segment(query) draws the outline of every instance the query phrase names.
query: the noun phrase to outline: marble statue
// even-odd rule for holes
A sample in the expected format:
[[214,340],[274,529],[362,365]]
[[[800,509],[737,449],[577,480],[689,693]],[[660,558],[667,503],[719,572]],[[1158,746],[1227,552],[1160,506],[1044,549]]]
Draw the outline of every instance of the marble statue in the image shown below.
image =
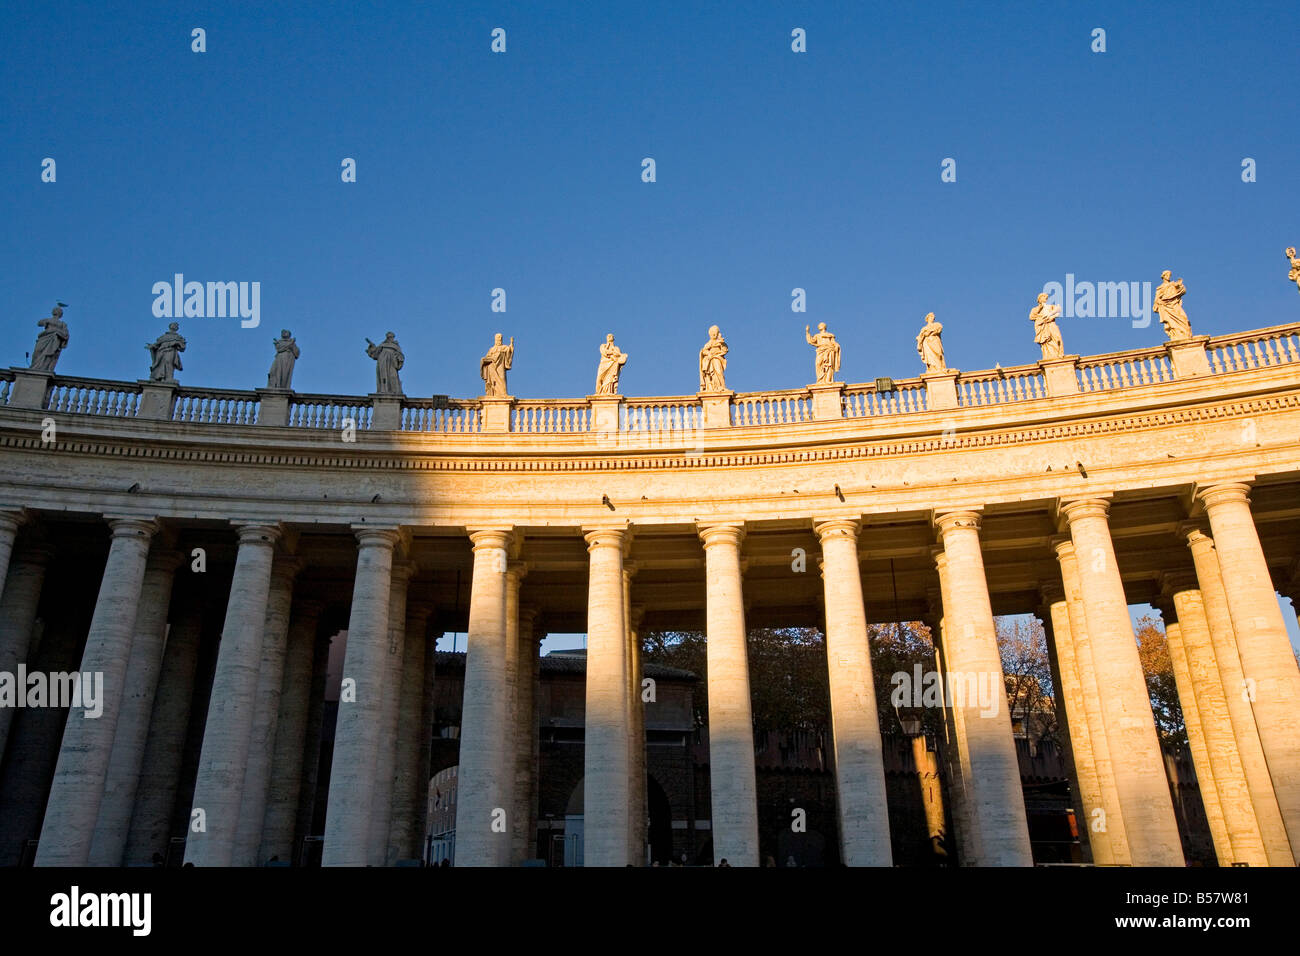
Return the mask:
[[68,326],[62,321],[63,303],[58,303],[53,309],[50,317],[39,320],[37,324],[43,330],[38,335],[32,354],[30,368],[36,371],[53,372],[62,350],[67,346],[69,339]]
[[805,336],[807,343],[815,347],[815,384],[833,384],[834,374],[839,370],[841,362],[841,349],[833,334],[827,331],[825,322],[819,322],[817,335],[811,335],[809,326],[805,325]]
[[267,387],[274,389],[291,389],[291,381],[295,363],[300,354],[295,340],[288,329],[283,329],[279,339],[272,339],[275,350],[275,356],[268,375]]
[[167,331],[162,334],[152,343],[145,346],[150,352],[151,356],[150,382],[175,382],[174,372],[183,370],[180,354],[186,347],[186,339],[178,333],[179,323],[170,322]]
[[376,394],[398,395],[402,394],[402,387],[398,373],[404,364],[404,354],[392,331],[388,331],[383,342],[377,345],[367,337],[367,355],[376,361]]
[[619,376],[628,359],[628,355],[620,350],[614,343],[614,334],[607,334],[605,343],[600,346],[600,353],[601,357],[597,373],[595,395],[617,395]]
[[945,362],[943,346],[941,340],[942,325],[935,320],[935,315],[932,311],[925,316],[925,324],[916,337],[916,344],[917,350],[926,366],[926,373],[944,372],[948,370]]
[[1047,303],[1048,293],[1038,293],[1036,307],[1029,313],[1029,319],[1034,323],[1035,343],[1041,346],[1043,360],[1058,359],[1064,356],[1063,340],[1056,320],[1060,314],[1060,307]]
[[1297,251],[1295,247],[1287,247],[1286,254],[1290,263],[1290,270],[1288,275],[1288,279],[1296,283],[1298,291],[1300,291],[1300,259],[1297,258]]
[[494,344],[480,360],[480,374],[485,384],[485,395],[489,397],[500,397],[507,396],[507,372],[512,366],[514,351],[514,340],[512,336],[509,345],[504,345],[502,341],[503,337],[501,333],[496,333],[494,340]]
[[1171,281],[1171,270],[1166,270],[1161,273],[1162,282],[1154,292],[1153,305],[1169,340],[1176,341],[1187,339],[1192,336],[1189,320],[1182,306],[1182,299],[1186,292],[1183,279]]
[[699,356],[700,392],[720,392],[726,390],[725,377],[728,349],[717,325],[713,325],[708,330],[709,340],[701,350]]

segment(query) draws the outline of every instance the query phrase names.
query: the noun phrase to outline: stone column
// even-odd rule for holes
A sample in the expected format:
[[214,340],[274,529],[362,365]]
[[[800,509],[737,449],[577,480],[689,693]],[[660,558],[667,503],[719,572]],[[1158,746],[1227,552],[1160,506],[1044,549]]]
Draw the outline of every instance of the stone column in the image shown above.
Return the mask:
[[112,540],[81,664],[82,690],[89,679],[97,685],[101,715],[92,719],[85,705],[69,709],[37,849],[36,866],[84,866],[88,862],[91,842],[101,803],[119,715],[141,591],[151,538],[157,529],[156,521],[136,518],[111,518]]
[[372,862],[370,838],[384,702],[387,695],[390,593],[395,548],[402,537],[399,528],[352,527],[358,541],[358,556],[346,642],[343,675],[327,801],[322,866],[365,866]]
[[707,594],[706,641],[712,829],[715,865],[724,858],[733,866],[759,866],[756,783],[751,699],[748,670],[740,547],[745,531],[740,524],[702,525],[699,530],[705,549]]
[[6,578],[18,530],[26,519],[26,512],[21,509],[0,511],[0,594],[4,589]]
[[519,606],[519,593],[522,582],[527,573],[527,566],[519,560],[510,560],[507,566],[506,589],[505,679],[507,703],[506,722],[511,741],[505,752],[503,770],[509,785],[511,796],[510,804],[505,806],[510,836],[509,865],[518,866],[524,858],[526,817],[522,820],[519,815],[520,794],[516,791],[518,741],[514,738],[520,728],[519,720],[520,712],[518,697],[520,677]]
[[501,815],[509,810],[510,788],[505,781],[508,734],[506,688],[506,606],[508,550],[513,542],[513,532],[507,529],[484,529],[469,532],[475,549],[468,629],[460,739],[456,819],[455,866],[507,866],[510,846],[509,823]]
[[625,866],[628,861],[629,813],[629,737],[627,697],[628,680],[627,631],[624,615],[623,552],[626,532],[622,529],[588,529],[585,534],[589,553],[588,636],[585,715],[584,786],[584,862],[587,867]]
[[859,520],[837,517],[815,524],[822,551],[828,669],[842,862],[850,866],[890,866],[892,861],[882,742],[878,718],[858,552]]
[[393,786],[397,762],[398,722],[406,639],[407,596],[414,565],[408,561],[396,561],[393,565],[391,574],[384,684],[380,715],[380,726],[370,813],[369,853],[371,866],[386,866],[395,861],[395,853],[390,849],[389,836],[392,822]]
[[430,719],[425,710],[425,691],[429,619],[434,605],[425,601],[407,600],[397,735],[396,767],[393,778],[392,815],[388,841],[392,849],[389,866],[403,859],[419,858],[422,834],[417,832],[420,803],[427,801],[427,776],[420,786],[420,747],[427,749],[427,725]]
[[979,828],[980,865],[1027,866],[1033,865],[1018,762],[1007,704],[1005,686],[979,539],[980,516],[975,511],[953,511],[935,516],[946,559],[945,660],[953,678],[950,682],[954,711],[960,711],[970,756],[970,781],[974,799],[972,810]]
[[267,861],[259,857],[275,743],[275,736],[281,701],[294,582],[302,562],[291,556],[282,554],[274,557],[261,646],[256,695],[232,864],[236,866],[257,866]]
[[1078,673],[1082,707],[1090,738],[1100,794],[1100,816],[1092,809],[1087,824],[1091,840],[1108,844],[1111,865],[1131,866],[1131,858],[1119,796],[1110,755],[1110,747],[1102,712],[1101,693],[1093,660],[1092,646],[1078,572],[1078,563],[1074,546],[1068,536],[1054,538],[1052,542],[1060,566],[1067,605],[1067,613],[1075,666]]
[[1300,675],[1249,506],[1248,484],[1226,481],[1196,489],[1199,500],[1204,504],[1220,561],[1220,569],[1245,683],[1243,690],[1251,704],[1261,744],[1273,782],[1275,796],[1289,837],[1293,856],[1300,856]]
[[536,799],[531,744],[535,721],[535,705],[534,660],[538,655],[538,644],[533,638],[533,624],[536,614],[536,608],[520,607],[517,615],[516,688],[513,738],[514,804],[511,823],[512,835],[512,860],[517,863],[535,856],[536,830],[532,823]]
[[[324,698],[328,672],[330,647],[341,631],[331,619],[317,631],[313,654],[302,771],[297,810],[295,817],[293,843],[294,853],[300,853],[307,837],[313,835],[316,823],[325,702]],[[295,864],[301,858],[295,856]]]
[[196,866],[232,866],[255,707],[262,646],[271,582],[275,545],[281,533],[278,525],[250,524],[237,525],[239,544],[207,714],[187,836],[185,861]]
[[1087,834],[1086,841],[1095,865],[1113,865],[1114,861],[1108,834],[1104,831],[1092,831],[1091,822],[1096,818],[1094,811],[1104,807],[1094,753],[1094,749],[1072,636],[1068,603],[1063,585],[1043,585],[1042,593],[1046,608],[1044,620],[1048,636],[1048,647],[1055,672],[1053,676],[1058,688],[1058,714],[1066,741],[1067,757],[1075,770],[1072,782],[1081,814],[1078,826]]
[[294,601],[288,632],[270,778],[258,859],[292,862],[295,824],[299,801],[311,698],[313,661],[317,632],[324,606],[320,600],[309,599]]
[[154,853],[165,854],[170,836],[172,817],[190,715],[199,646],[204,618],[204,595],[192,585],[172,598],[176,609],[167,637],[149,725],[124,856],[126,865],[150,863]]
[[1266,855],[1271,866],[1294,866],[1295,862],[1287,832],[1274,790],[1274,784],[1257,729],[1255,714],[1248,697],[1220,566],[1221,562],[1213,540],[1195,524],[1187,524],[1182,530],[1191,551],[1201,594],[1214,657],[1237,750]]
[[91,866],[122,866],[162,662],[174,576],[184,556],[159,542],[150,550],[143,579],[121,704],[104,791],[88,861]]
[[1109,502],[1100,497],[1063,502],[1060,510],[1069,525],[1087,623],[1092,661],[1101,695],[1102,713],[1132,866],[1181,866],[1184,862],[1175,815],[1149,697],[1107,520]]
[[[944,723],[945,761],[948,773],[949,791],[954,839],[948,841],[949,847],[956,845],[959,866],[977,866],[978,857],[977,828],[970,811],[970,798],[965,781],[965,775],[969,760],[969,753],[965,743],[964,732],[959,736],[954,709],[946,704],[943,709]],[[930,616],[925,622],[930,631],[935,654],[935,669],[941,680],[946,683],[947,664],[944,650],[943,581],[946,576],[946,561],[941,548],[931,552],[941,581],[940,589],[930,589],[928,596]]]
[[1170,642],[1171,659],[1177,649],[1185,674],[1185,681],[1177,675],[1178,658],[1174,660],[1180,698],[1184,697],[1184,682],[1193,700],[1191,711],[1183,704],[1190,742],[1193,724],[1190,714],[1194,713],[1206,771],[1197,763],[1198,780],[1207,774],[1212,777],[1227,842],[1227,855],[1219,855],[1220,866],[1243,862],[1253,866],[1269,865],[1235,739],[1210,635],[1203,597],[1193,572],[1165,574],[1164,585],[1166,594],[1170,595],[1177,616],[1178,632]]
[[[17,560],[13,562],[0,601],[0,672],[16,674],[17,664],[27,662],[47,565],[53,551],[43,546],[20,548]],[[16,708],[0,706],[0,759],[4,756],[9,732]]]
[[435,711],[435,689],[437,642],[443,633],[439,624],[431,618],[425,633],[425,656],[423,694],[423,721],[420,728],[418,751],[418,770],[415,778],[419,781],[415,831],[416,837],[419,842],[419,854],[423,856],[428,826],[428,787],[431,776],[431,749]]
[[630,764],[629,771],[631,788],[629,862],[636,866],[646,866],[646,855],[648,816],[645,710],[641,689],[642,673],[640,630],[644,607],[630,602],[630,575],[625,590],[625,607],[628,623],[630,728]]

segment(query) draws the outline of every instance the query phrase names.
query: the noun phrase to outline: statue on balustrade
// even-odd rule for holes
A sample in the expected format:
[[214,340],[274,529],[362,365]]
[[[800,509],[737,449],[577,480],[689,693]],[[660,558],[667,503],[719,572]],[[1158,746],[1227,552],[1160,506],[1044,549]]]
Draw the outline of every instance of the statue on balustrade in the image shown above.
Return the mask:
[[709,340],[699,352],[700,392],[721,392],[726,390],[725,380],[726,360],[729,349],[716,324],[708,329]]
[[1059,306],[1047,303],[1048,293],[1040,293],[1037,297],[1037,306],[1031,311],[1029,318],[1034,324],[1035,337],[1033,341],[1041,347],[1043,360],[1058,359],[1064,356],[1063,342],[1057,322],[1061,310]]
[[174,372],[183,370],[180,355],[186,348],[186,339],[178,333],[179,326],[178,322],[170,322],[167,331],[162,334],[152,343],[145,346],[150,352],[151,356],[150,382],[175,382]]
[[1171,270],[1164,270],[1161,275],[1162,282],[1154,292],[1153,305],[1169,340],[1178,341],[1190,338],[1192,334],[1189,320],[1182,306],[1182,299],[1186,292],[1183,278],[1171,281]]
[[810,326],[805,326],[805,340],[816,349],[815,358],[815,384],[834,384],[834,373],[839,370],[841,362],[841,349],[833,334],[827,331],[825,322],[819,322],[818,333],[814,335],[810,334]]
[[387,331],[384,341],[377,345],[367,337],[367,355],[376,361],[376,394],[399,395],[403,393],[398,373],[404,364],[404,354],[392,331]]
[[942,325],[935,320],[935,315],[932,311],[925,316],[925,323],[916,338],[916,344],[917,350],[925,365],[927,373],[948,372],[945,362],[943,346],[941,340]]
[[67,346],[69,339],[68,327],[62,320],[64,303],[59,302],[53,309],[50,317],[39,320],[37,324],[43,329],[37,338],[32,354],[30,368],[36,371],[53,372],[62,350]]
[[1296,283],[1298,291],[1300,291],[1300,259],[1297,258],[1297,251],[1295,247],[1287,247],[1286,254],[1290,263],[1290,270],[1288,275],[1288,279]]
[[600,353],[601,357],[597,373],[595,395],[618,395],[618,384],[621,371],[628,359],[628,355],[620,350],[614,343],[614,334],[607,334],[605,343],[600,346]]
[[288,329],[282,329],[280,339],[273,339],[273,343],[276,353],[268,375],[267,387],[273,389],[291,389],[291,381],[295,363],[300,354],[295,340]]
[[506,373],[512,366],[514,351],[514,340],[512,336],[509,345],[504,345],[502,333],[496,333],[493,345],[482,358],[480,362],[480,373],[485,385],[485,395],[489,397],[503,397],[508,395]]

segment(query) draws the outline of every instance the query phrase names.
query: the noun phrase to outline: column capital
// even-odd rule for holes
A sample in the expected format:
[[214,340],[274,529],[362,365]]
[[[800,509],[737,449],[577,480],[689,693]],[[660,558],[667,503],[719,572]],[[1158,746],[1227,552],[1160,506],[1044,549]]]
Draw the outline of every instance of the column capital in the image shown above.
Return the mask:
[[938,531],[941,538],[949,532],[957,530],[973,530],[977,532],[981,528],[982,518],[980,511],[976,509],[961,509],[934,513],[933,522]]
[[629,625],[631,630],[639,632],[646,610],[644,604],[632,604],[629,609]]
[[1110,495],[1098,495],[1081,498],[1065,499],[1058,499],[1058,514],[1066,519],[1067,525],[1080,518],[1098,517],[1104,520],[1108,516],[1110,504]]
[[122,516],[104,516],[111,530],[112,538],[134,538],[138,537],[151,538],[161,528],[158,519]]
[[599,527],[583,526],[583,536],[588,545],[589,553],[600,547],[618,548],[621,554],[624,547],[627,531],[625,527]]
[[1066,600],[1063,584],[1056,581],[1046,581],[1041,583],[1039,589],[1041,598],[1043,602],[1048,608],[1052,605]]
[[743,523],[724,522],[720,523],[697,524],[697,531],[706,549],[719,544],[728,544],[738,549],[745,536],[746,532]]
[[1162,594],[1171,598],[1180,592],[1189,591],[1199,591],[1200,585],[1193,569],[1166,572],[1161,575],[1160,581],[1162,589]]
[[1208,512],[1221,505],[1233,502],[1238,502],[1247,506],[1250,504],[1249,493],[1251,487],[1248,481],[1233,480],[1209,483],[1198,483],[1195,490],[1195,496],[1203,505]]
[[434,602],[427,600],[408,598],[405,608],[407,622],[413,621],[418,625],[425,623],[432,617],[436,608]]
[[418,571],[418,564],[410,559],[396,558],[392,561],[390,583],[395,581],[403,583],[408,583],[413,575]]
[[1069,535],[1056,535],[1048,540],[1058,560],[1070,559],[1075,557],[1075,554],[1073,542]]
[[539,615],[539,608],[535,605],[530,603],[528,604],[521,604],[518,610],[518,618],[520,629],[533,628]]
[[174,549],[161,549],[154,547],[150,552],[147,559],[146,569],[159,570],[169,572],[175,571],[186,559],[186,554]]
[[0,510],[0,531],[12,534],[16,533],[19,527],[26,523],[30,517],[29,512],[24,508],[10,509]]
[[350,527],[357,540],[359,547],[381,547],[387,550],[392,550],[401,540],[401,529],[394,526],[376,526],[355,524]]
[[1175,602],[1172,598],[1172,592],[1165,591],[1159,596],[1153,597],[1150,602],[1152,607],[1159,611],[1167,630],[1171,626],[1176,625],[1177,619]]
[[937,570],[941,572],[945,571],[948,563],[947,554],[942,546],[937,546],[930,549],[930,555],[935,564]]
[[476,554],[479,550],[486,549],[507,550],[511,547],[515,535],[512,527],[490,527],[486,528],[467,528],[468,535],[473,545],[473,550]]
[[231,521],[237,533],[238,545],[261,543],[272,546],[279,540],[282,530],[279,523],[273,522],[269,523],[263,522]]
[[861,529],[861,519],[857,517],[833,517],[824,519],[814,519],[813,528],[822,544],[831,537],[849,537],[856,541]]
[[1179,526],[1179,531],[1186,539],[1188,545],[1194,555],[1200,553],[1214,550],[1214,542],[1206,527],[1197,522],[1187,522]]
[[524,561],[516,558],[507,560],[506,573],[514,585],[519,585],[527,575],[529,570],[529,565]]

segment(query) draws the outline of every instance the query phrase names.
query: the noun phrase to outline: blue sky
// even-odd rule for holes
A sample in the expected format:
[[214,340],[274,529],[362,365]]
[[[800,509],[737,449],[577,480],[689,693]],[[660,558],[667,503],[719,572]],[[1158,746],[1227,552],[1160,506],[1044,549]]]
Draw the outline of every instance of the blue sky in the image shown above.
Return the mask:
[[[825,320],[843,344],[846,381],[919,373],[913,338],[927,310],[938,313],[950,366],[972,370],[1035,360],[1027,313],[1046,281],[1157,281],[1164,267],[1187,280],[1186,307],[1196,332],[1223,333],[1300,318],[1282,249],[1300,242],[1293,4],[1037,4],[712,3],[708,4],[41,3],[13,0],[0,35],[0,296],[5,363],[21,364],[54,300],[67,301],[72,340],[60,372],[119,379],[145,376],[149,342],[168,322],[153,315],[153,283],[173,278],[261,283],[261,326],[244,330],[237,319],[186,318],[183,384],[249,388],[264,384],[274,334],[288,326],[303,350],[293,382],[300,391],[367,394],[375,384],[363,341],[393,329],[408,355],[402,376],[407,394],[479,395],[478,360],[497,330],[517,339],[509,390],[519,397],[577,397],[592,391],[598,345],[610,330],[630,356],[621,391],[641,395],[693,393],[697,351],[716,322],[731,345],[728,384],[739,390],[804,386],[813,376],[803,326]],[[1159,343],[1159,323],[1136,329],[1128,318],[1064,318],[1066,350],[1087,354]],[[791,52],[792,28],[807,30],[807,53]],[[506,29],[506,53],[490,52],[492,28]],[[343,158],[356,159],[357,183],[340,181]],[[807,313],[790,311],[793,288],[806,289]],[[957,182],[940,182],[941,161],[956,159]],[[206,29],[206,53],[191,52],[192,28]],[[506,289],[506,314],[491,312],[492,289]],[[641,182],[642,158],[655,158],[657,182]],[[57,182],[40,182],[43,158],[56,160]],[[1093,28],[1106,29],[1106,53],[1091,52]],[[1243,158],[1256,161],[1257,182],[1241,181]]]

